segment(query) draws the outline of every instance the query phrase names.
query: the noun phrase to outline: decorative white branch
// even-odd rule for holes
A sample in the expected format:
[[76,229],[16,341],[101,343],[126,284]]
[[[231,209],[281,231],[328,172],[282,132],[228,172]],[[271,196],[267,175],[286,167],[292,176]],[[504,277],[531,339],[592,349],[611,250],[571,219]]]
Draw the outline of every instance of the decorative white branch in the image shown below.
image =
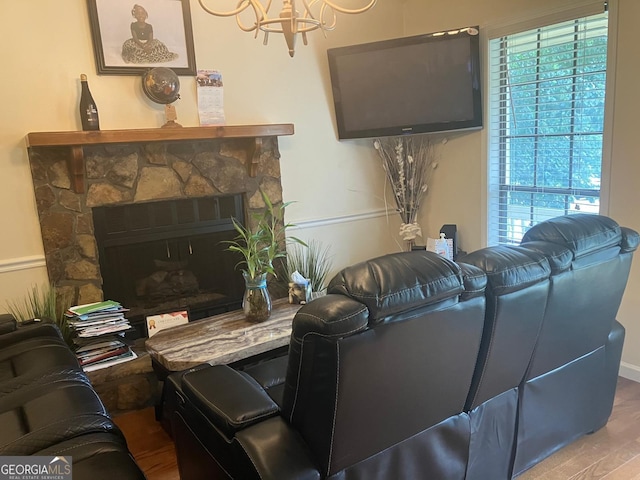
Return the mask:
[[403,221],[400,231],[400,235],[404,240],[411,241],[421,234],[421,229],[417,222],[417,216],[423,199],[428,192],[429,183],[433,173],[438,164],[435,160],[434,148],[430,139],[423,135],[410,135],[406,136],[378,138],[374,142],[374,146],[382,160],[382,165],[392,189],[397,209]]

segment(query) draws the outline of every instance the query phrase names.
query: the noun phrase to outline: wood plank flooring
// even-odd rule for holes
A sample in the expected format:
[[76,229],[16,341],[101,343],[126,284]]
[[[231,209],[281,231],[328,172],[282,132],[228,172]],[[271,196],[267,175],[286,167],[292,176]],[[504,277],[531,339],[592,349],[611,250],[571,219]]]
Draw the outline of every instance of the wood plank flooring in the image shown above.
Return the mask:
[[[608,424],[596,433],[584,437],[569,445],[520,476],[519,480],[640,480],[640,384],[623,378],[619,378],[613,411]],[[126,436],[130,450],[149,480],[179,480],[176,458],[173,443],[170,438],[155,419],[153,408],[146,409],[117,416],[115,420]]]
[[180,480],[174,445],[170,437],[155,419],[154,407],[115,416],[114,420],[124,434],[129,448],[136,461],[145,474],[148,480]]

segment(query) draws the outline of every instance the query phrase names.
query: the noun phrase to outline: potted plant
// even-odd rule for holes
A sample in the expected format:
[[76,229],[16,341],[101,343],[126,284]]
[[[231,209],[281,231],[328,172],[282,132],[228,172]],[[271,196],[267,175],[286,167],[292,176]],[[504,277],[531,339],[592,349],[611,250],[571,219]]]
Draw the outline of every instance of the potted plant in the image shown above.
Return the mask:
[[40,319],[44,322],[55,323],[58,327],[66,343],[72,348],[74,348],[72,339],[73,335],[64,313],[69,304],[68,298],[57,298],[55,288],[46,283],[43,286],[33,285],[22,299],[7,302],[7,311],[20,323],[36,318]]
[[326,283],[328,275],[332,267],[332,262],[329,253],[329,247],[316,240],[310,240],[308,246],[300,245],[295,245],[287,251],[286,274],[287,278],[291,280],[292,274],[296,271],[309,281],[311,288],[311,299],[324,295],[327,287]]
[[265,207],[262,212],[252,215],[253,222],[247,227],[232,217],[233,225],[237,233],[236,239],[228,242],[228,250],[240,254],[242,258],[238,265],[242,267],[242,271],[245,282],[245,292],[243,298],[243,309],[248,321],[261,322],[269,318],[271,311],[271,300],[267,285],[267,276],[271,274],[277,277],[273,261],[286,256],[286,243],[290,241],[302,244],[305,243],[294,237],[286,238],[285,233],[286,229],[293,225],[284,223],[285,208],[292,202],[283,203],[275,207],[264,191],[260,190]]

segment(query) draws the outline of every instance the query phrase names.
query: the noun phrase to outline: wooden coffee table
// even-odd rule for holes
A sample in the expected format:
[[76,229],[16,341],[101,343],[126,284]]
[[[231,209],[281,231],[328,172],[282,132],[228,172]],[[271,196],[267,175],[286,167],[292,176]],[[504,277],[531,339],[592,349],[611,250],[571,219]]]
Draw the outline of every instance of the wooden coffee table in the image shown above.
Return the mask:
[[289,343],[293,317],[302,305],[289,304],[287,298],[273,300],[273,310],[269,319],[261,323],[252,323],[247,321],[242,310],[232,311],[159,332],[145,342],[145,346],[151,357],[154,368],[163,379],[170,372],[181,371],[205,363],[213,365],[222,364],[231,364],[258,357],[262,354],[286,348]]

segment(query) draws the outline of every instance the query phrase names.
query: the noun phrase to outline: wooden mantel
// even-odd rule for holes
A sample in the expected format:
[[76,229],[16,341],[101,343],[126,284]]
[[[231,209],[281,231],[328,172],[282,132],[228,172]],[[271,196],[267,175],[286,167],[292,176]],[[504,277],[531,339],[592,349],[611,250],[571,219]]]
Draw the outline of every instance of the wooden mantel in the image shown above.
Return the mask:
[[39,132],[28,133],[26,137],[26,148],[37,147],[44,147],[65,146],[70,147],[70,156],[66,159],[72,182],[72,188],[77,193],[84,193],[84,157],[83,146],[125,143],[138,143],[195,140],[204,140],[222,138],[250,138],[255,140],[255,147],[250,164],[250,175],[255,176],[262,148],[262,137],[291,135],[295,132],[293,124],[268,124],[266,125],[227,125],[215,126],[117,130],[81,131]]

